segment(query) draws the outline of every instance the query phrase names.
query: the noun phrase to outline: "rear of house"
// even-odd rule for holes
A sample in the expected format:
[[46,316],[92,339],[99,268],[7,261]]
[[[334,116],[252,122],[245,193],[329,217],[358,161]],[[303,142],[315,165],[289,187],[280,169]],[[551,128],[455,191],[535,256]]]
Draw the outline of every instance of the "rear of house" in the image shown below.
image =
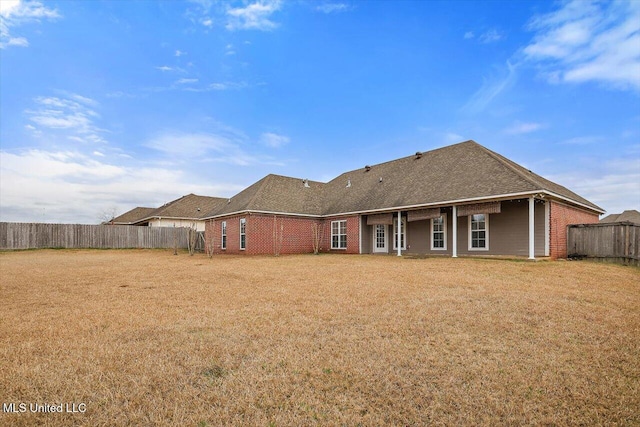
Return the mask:
[[341,253],[420,254],[451,256],[488,255],[524,256],[530,258],[545,256],[566,257],[566,228],[568,224],[597,222],[602,209],[571,191],[540,176],[472,141],[462,143],[347,172],[326,183],[273,175],[269,175],[205,215],[208,246],[216,253],[269,254],[310,253],[317,246],[320,251]]

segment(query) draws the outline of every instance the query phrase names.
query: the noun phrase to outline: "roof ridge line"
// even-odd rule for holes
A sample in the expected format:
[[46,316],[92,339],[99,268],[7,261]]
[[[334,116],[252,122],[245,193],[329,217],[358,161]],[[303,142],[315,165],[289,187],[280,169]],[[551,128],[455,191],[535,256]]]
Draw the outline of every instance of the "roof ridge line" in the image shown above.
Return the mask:
[[[458,142],[450,145],[434,148],[424,151],[418,152],[424,155],[438,151],[444,149],[450,148],[454,146],[471,143],[482,146],[474,140],[466,140],[464,141]],[[403,156],[398,158],[385,161],[378,163],[365,165],[372,168],[384,165],[398,161],[413,158],[415,158],[416,154],[409,154],[411,155]],[[359,171],[365,167],[360,167],[358,168],[352,169],[341,173],[328,181],[327,184],[340,177],[343,175]]]

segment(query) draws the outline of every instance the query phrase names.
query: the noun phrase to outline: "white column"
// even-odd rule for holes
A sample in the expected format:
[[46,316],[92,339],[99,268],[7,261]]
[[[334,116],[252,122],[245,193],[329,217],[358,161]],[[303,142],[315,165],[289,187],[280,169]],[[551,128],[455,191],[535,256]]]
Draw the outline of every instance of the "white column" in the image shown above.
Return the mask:
[[359,217],[359,254],[362,254],[362,243],[363,229],[362,224],[363,220],[363,216],[361,214]]
[[457,208],[454,204],[452,214],[452,244],[453,242],[452,249],[452,257],[457,257]]
[[535,199],[533,195],[529,199],[529,222],[528,220],[529,226],[529,259],[535,259],[535,243],[534,239],[535,229],[534,225],[535,209]]
[[545,207],[545,256],[549,257],[550,253],[550,208],[549,201],[545,199],[544,203]]
[[401,211],[398,211],[397,218],[397,243],[396,241],[397,247],[397,256],[401,256],[401,230],[402,232],[401,223]]

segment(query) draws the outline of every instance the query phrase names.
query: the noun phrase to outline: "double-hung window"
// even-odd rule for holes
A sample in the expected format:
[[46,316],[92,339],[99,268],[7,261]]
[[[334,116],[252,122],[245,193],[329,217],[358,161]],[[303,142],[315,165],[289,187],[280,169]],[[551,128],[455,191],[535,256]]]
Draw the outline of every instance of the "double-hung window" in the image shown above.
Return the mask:
[[242,250],[246,249],[246,219],[241,217],[240,222],[240,234],[239,232],[240,238],[240,249]]
[[347,220],[342,220],[338,221],[331,221],[331,249],[347,249],[347,235],[346,230]]
[[431,242],[431,250],[446,250],[446,215],[442,214],[440,217],[431,219],[431,233],[432,237]]
[[[400,246],[401,250],[406,250],[406,222],[405,218],[401,218],[400,235]],[[398,219],[394,217],[394,230],[393,249],[397,251],[398,233]]]
[[221,224],[221,249],[226,249],[227,237],[227,225],[226,221],[222,221]]
[[469,216],[469,250],[488,250],[489,246],[488,223],[488,215],[484,214],[475,214]]

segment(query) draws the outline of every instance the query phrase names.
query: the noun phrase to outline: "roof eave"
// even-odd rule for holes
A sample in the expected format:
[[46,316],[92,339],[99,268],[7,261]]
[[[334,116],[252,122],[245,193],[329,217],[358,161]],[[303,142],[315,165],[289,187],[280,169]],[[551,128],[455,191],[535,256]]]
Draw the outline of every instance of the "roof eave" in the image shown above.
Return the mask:
[[571,203],[594,212],[604,213],[605,211],[600,208],[595,208],[546,190],[535,190],[530,191],[489,196],[485,196],[451,200],[419,204],[398,206],[366,210],[324,214],[323,217],[332,217],[350,215],[376,213],[391,211],[406,210],[430,207],[447,206],[469,203],[484,201],[493,201],[508,200],[517,197],[530,196],[538,194],[545,194]]

